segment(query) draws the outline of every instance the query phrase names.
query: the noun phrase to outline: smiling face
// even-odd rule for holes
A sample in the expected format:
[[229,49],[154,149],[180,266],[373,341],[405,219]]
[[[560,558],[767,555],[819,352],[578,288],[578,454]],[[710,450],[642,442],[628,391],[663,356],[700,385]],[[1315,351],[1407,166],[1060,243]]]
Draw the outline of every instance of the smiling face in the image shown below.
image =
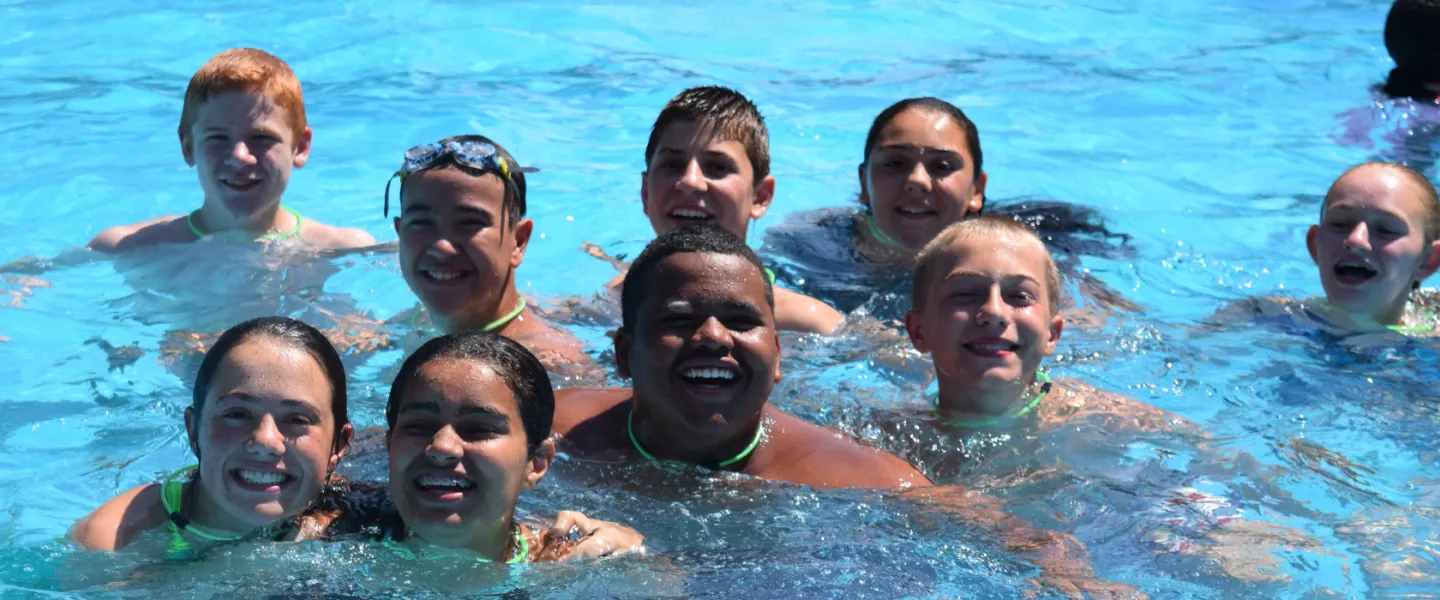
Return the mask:
[[859,172],[861,187],[861,202],[870,208],[876,226],[889,237],[912,249],[920,249],[949,225],[983,208],[985,174],[975,172],[965,133],[960,124],[946,114],[921,108],[910,108],[899,113],[881,129],[877,141]]
[[712,253],[677,253],[662,260],[649,275],[649,292],[640,305],[632,332],[621,331],[615,340],[620,376],[632,378],[635,397],[650,419],[678,436],[703,440],[723,440],[733,436],[756,419],[779,377],[779,342],[772,308],[767,304],[765,274],[742,256]]
[[505,293],[512,284],[514,271],[521,263],[534,224],[527,218],[512,226],[506,224],[502,205],[506,188],[498,175],[473,176],[451,166],[424,170],[407,176],[402,195],[402,212],[394,221],[400,244],[399,258],[403,276],[410,288],[439,320],[465,327],[481,327],[509,306],[501,306]]
[[[906,327],[915,348],[932,356],[943,391],[951,389],[971,389],[983,395],[1014,390],[1031,382],[1043,358],[1053,354],[1063,326],[1062,318],[1050,312],[1050,292],[1046,285],[1047,264],[1045,247],[1036,239],[1008,234],[960,236],[943,252],[922,306],[906,315]],[[1003,411],[1003,404],[986,408]]]
[[1307,237],[1307,246],[1320,274],[1328,302],[1351,314],[1367,316],[1383,324],[1393,324],[1399,321],[1413,285],[1434,273],[1440,261],[1440,244],[1425,239],[1426,199],[1417,187],[1395,170],[1383,166],[1367,165],[1355,169],[1340,178],[1327,194],[1321,224],[1311,227]]
[[714,135],[713,128],[700,125],[693,121],[676,121],[667,126],[642,177],[641,193],[643,208],[656,234],[662,234],[687,224],[709,222],[719,225],[743,240],[750,220],[762,217],[768,209],[774,190],[774,177],[768,175],[758,182],[754,181],[754,171],[742,143]]
[[489,366],[473,360],[441,358],[422,365],[406,389],[387,440],[391,494],[398,512],[410,529],[429,542],[452,548],[470,548],[488,555],[509,540],[511,517],[520,492],[535,488],[547,470],[554,448],[547,439],[532,457],[529,451],[517,400],[505,381]]
[[[236,530],[272,525],[301,513],[316,497],[343,454],[346,443],[336,444],[336,423],[331,410],[332,390],[321,365],[307,352],[259,336],[236,345],[218,364],[202,412],[186,411],[186,423],[192,446],[200,458],[199,477],[204,490],[195,520],[221,529]],[[351,427],[347,423],[339,433],[343,442],[348,442]]]
[[207,202],[221,205],[238,221],[246,221],[277,207],[288,185],[291,169],[303,167],[308,158],[311,136],[310,128],[295,133],[287,123],[282,109],[260,92],[223,92],[213,96],[198,109],[198,116],[187,137],[181,139],[182,150],[187,164],[195,167]]

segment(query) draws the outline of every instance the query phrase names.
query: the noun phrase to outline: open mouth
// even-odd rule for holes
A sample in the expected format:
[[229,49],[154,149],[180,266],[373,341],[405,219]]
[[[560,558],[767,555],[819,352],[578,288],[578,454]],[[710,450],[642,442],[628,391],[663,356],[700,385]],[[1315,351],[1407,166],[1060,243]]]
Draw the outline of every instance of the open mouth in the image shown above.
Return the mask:
[[295,479],[292,475],[278,471],[243,468],[230,470],[230,476],[241,488],[253,491],[276,492]]
[[739,371],[729,367],[692,367],[681,370],[680,376],[686,383],[704,388],[718,389],[730,387],[738,383],[740,379]]
[[451,269],[430,268],[432,269],[420,269],[420,274],[428,281],[439,284],[449,284],[454,283],[469,277],[470,273],[466,271]]
[[475,483],[469,479],[458,475],[448,474],[428,474],[417,477],[414,481],[415,487],[421,492],[423,496],[431,500],[441,502],[452,502],[460,500],[467,491],[475,487]]
[[1360,261],[1340,261],[1332,268],[1337,282],[1347,285],[1358,285],[1366,282],[1378,275],[1378,270]]
[[714,216],[703,210],[692,208],[677,208],[672,210],[668,214],[669,217],[678,222],[706,222],[714,219]]
[[249,180],[245,180],[226,178],[221,177],[219,180],[223,185],[232,190],[240,192],[248,191],[259,187],[263,180],[259,179]]
[[905,218],[918,219],[933,217],[938,215],[938,212],[928,207],[920,206],[922,207],[900,206],[895,209],[896,213]]
[[962,344],[962,348],[974,355],[987,358],[1002,358],[1012,355],[1019,349],[1019,345],[1003,341],[996,341],[989,340],[985,341],[978,341]]

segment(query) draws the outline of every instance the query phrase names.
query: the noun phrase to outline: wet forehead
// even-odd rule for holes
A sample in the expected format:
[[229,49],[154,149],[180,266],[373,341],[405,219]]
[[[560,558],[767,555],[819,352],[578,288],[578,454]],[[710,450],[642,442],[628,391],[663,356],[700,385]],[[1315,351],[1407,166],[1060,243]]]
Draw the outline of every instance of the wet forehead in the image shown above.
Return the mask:
[[1326,197],[1326,210],[1380,210],[1400,215],[1411,221],[1421,220],[1425,212],[1425,199],[1421,191],[1409,180],[1391,169],[1376,166],[1359,168],[1343,176],[1331,187]]
[[473,360],[442,358],[428,362],[417,371],[415,379],[404,394],[398,412],[416,411],[437,414],[443,418],[454,418],[478,409],[494,411],[512,418],[518,418],[518,402],[505,380],[489,365]]
[[327,413],[331,393],[329,380],[319,363],[306,351],[259,337],[245,341],[231,349],[220,362],[211,381],[210,396],[216,399],[228,397],[298,401]]
[[683,303],[695,308],[747,303],[767,315],[772,315],[765,297],[765,274],[752,263],[741,256],[712,253],[678,253],[662,259],[651,274],[650,293],[646,303],[651,309]]
[[1021,276],[1042,283],[1046,281],[1047,264],[1045,247],[1036,239],[1007,233],[962,235],[952,242],[945,253],[949,259],[941,271],[942,277],[947,279],[954,276],[979,274],[995,279]]
[[948,115],[935,111],[912,108],[901,112],[882,128],[876,149],[896,148],[901,149],[943,149],[957,152],[969,158],[966,136],[960,124]]
[[672,154],[701,154],[705,153],[722,154],[742,163],[745,168],[750,166],[744,145],[740,141],[726,137],[718,124],[704,123],[688,120],[670,122],[658,139],[656,146],[656,157]]
[[444,212],[459,210],[474,212],[487,212],[493,215],[499,214],[505,193],[504,184],[497,175],[489,174],[474,176],[463,172],[452,166],[424,170],[407,176],[402,201],[402,211],[413,210]]

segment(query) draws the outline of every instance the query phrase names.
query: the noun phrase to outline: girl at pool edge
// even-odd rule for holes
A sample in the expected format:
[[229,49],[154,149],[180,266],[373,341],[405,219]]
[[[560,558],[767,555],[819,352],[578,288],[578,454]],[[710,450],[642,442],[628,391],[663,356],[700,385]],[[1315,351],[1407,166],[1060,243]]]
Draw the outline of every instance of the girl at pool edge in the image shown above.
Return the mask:
[[126,547],[148,531],[168,525],[171,554],[185,553],[191,545],[260,537],[289,541],[319,538],[329,525],[327,517],[308,511],[317,498],[330,491],[331,477],[348,448],[353,429],[348,419],[344,368],[334,348],[321,333],[303,322],[281,317],[266,317],[244,322],[226,331],[205,356],[195,380],[192,405],[184,411],[187,439],[200,464],[175,472],[163,482],[140,486],[112,499],[73,526],[69,536],[84,549],[114,551]]
[[643,537],[632,528],[590,518],[578,512],[563,511],[546,531],[515,522],[514,513],[519,494],[533,489],[543,480],[555,455],[555,443],[549,439],[555,408],[554,395],[547,373],[537,358],[517,342],[495,334],[467,331],[430,340],[405,361],[392,386],[386,411],[390,490],[398,518],[384,526],[383,540],[400,554],[408,554],[416,541],[472,552],[479,560],[512,563],[565,558],[601,557],[643,550]]

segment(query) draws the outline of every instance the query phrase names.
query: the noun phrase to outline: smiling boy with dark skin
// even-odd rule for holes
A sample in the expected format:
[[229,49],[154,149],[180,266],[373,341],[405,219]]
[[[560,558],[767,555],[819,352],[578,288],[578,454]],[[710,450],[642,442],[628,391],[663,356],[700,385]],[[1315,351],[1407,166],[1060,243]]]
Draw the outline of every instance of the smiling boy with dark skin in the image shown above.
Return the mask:
[[899,458],[860,445],[837,433],[801,420],[768,404],[769,393],[780,378],[778,333],[775,325],[773,292],[757,256],[738,238],[715,226],[691,225],[660,236],[634,263],[622,294],[623,326],[615,337],[617,373],[634,381],[632,389],[571,389],[558,392],[554,430],[574,453],[587,454],[621,450],[638,457],[666,459],[724,468],[760,478],[786,481],[822,488],[866,487],[885,488],[930,485],[929,479]]

